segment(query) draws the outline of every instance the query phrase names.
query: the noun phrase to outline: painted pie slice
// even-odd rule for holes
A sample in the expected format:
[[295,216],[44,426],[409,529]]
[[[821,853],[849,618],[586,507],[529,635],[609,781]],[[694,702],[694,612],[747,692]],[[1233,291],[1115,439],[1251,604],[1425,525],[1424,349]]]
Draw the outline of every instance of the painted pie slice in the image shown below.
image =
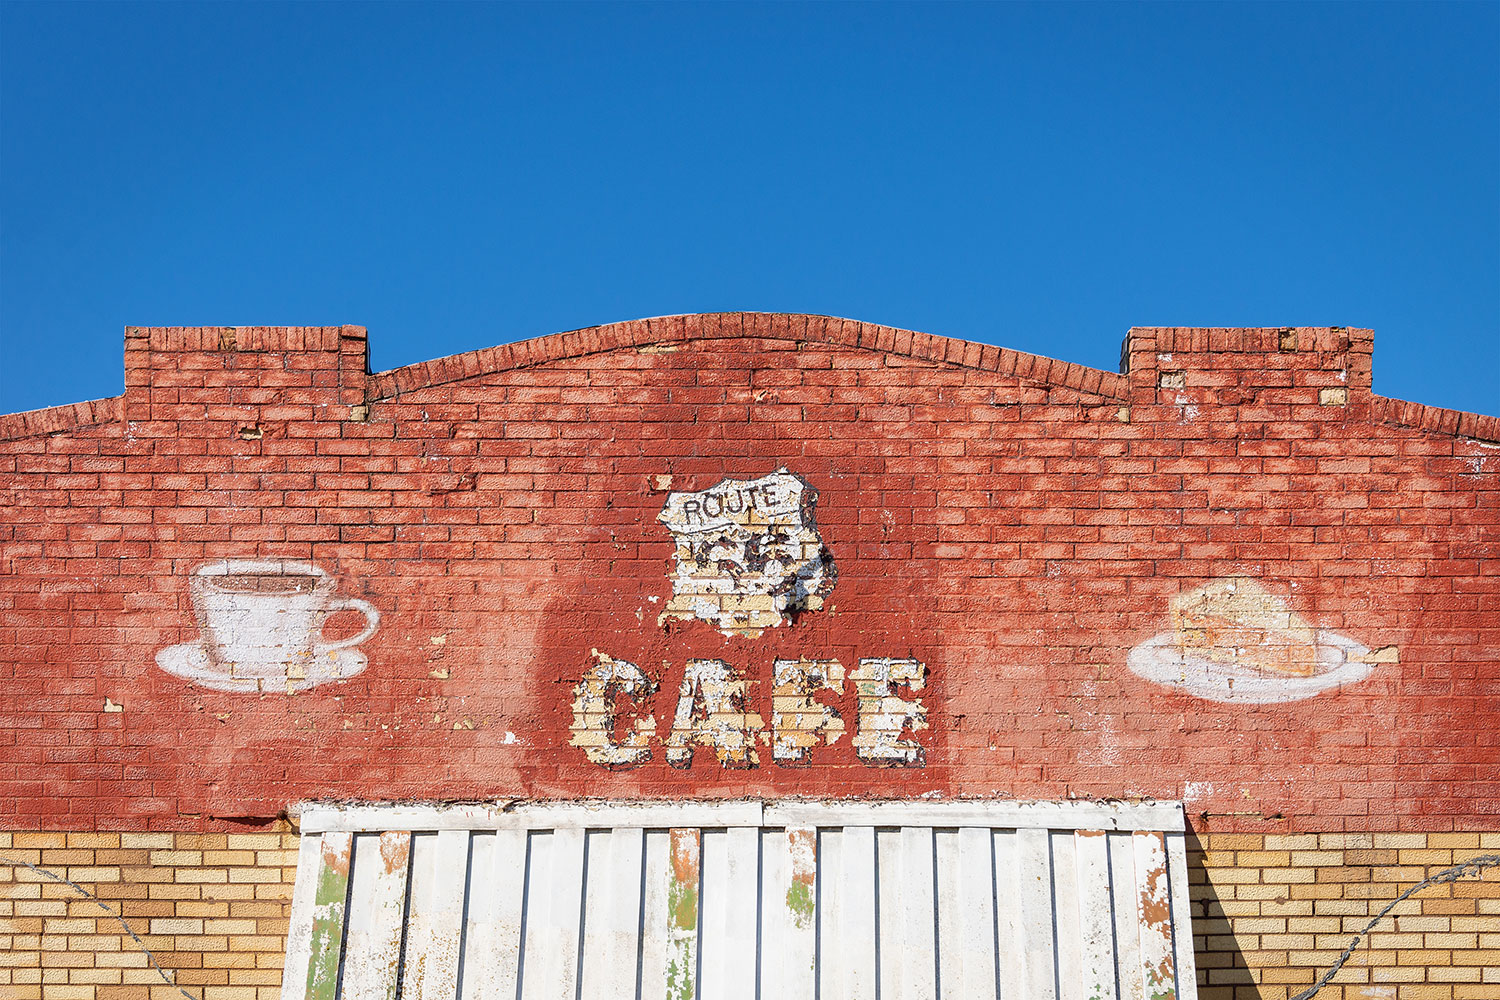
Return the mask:
[[1248,578],[1216,579],[1196,589],[1179,593],[1170,603],[1172,622],[1183,652],[1214,662],[1231,664],[1270,675],[1307,678],[1320,672],[1317,653],[1317,629],[1287,609],[1283,601]]

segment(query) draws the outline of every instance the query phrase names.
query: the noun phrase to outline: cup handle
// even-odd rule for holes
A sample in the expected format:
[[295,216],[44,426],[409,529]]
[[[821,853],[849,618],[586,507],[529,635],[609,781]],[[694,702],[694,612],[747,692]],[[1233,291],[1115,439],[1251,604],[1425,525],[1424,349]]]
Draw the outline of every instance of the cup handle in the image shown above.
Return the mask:
[[360,612],[367,618],[367,626],[363,631],[352,637],[334,642],[319,642],[316,647],[317,652],[326,652],[358,645],[372,637],[378,629],[380,617],[378,610],[369,602],[355,598],[339,598],[329,602],[326,609],[329,616],[340,610],[348,609]]

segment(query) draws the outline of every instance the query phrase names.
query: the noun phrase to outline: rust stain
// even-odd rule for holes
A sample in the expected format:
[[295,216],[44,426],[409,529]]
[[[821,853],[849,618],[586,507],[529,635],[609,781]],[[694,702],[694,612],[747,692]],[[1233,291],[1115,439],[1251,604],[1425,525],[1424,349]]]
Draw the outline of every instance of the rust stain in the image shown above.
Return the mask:
[[403,832],[387,831],[380,836],[380,852],[386,874],[393,874],[405,868],[408,860],[410,843],[408,835]]
[[699,875],[699,831],[695,829],[674,829],[670,831],[671,857],[674,879],[679,883],[696,885]]
[[321,846],[321,858],[325,869],[331,870],[340,876],[347,877],[349,872],[350,848],[352,844],[352,838],[345,840],[342,848],[336,847],[325,838]]
[[1170,913],[1164,881],[1166,877],[1165,868],[1153,868],[1146,875],[1140,894],[1140,909],[1143,923],[1159,932],[1170,936]]
[[792,881],[811,887],[816,880],[816,830],[808,828],[787,829],[788,846],[792,861]]

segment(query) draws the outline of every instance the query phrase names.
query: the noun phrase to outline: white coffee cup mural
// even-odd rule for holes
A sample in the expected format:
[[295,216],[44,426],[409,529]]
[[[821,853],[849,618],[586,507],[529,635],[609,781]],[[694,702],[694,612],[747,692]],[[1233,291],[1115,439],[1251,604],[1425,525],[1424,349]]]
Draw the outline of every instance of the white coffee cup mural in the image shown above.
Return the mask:
[[[238,692],[281,691],[290,692],[358,674],[366,667],[367,657],[357,647],[375,634],[380,617],[376,607],[361,599],[335,596],[338,581],[328,572],[312,562],[272,559],[223,559],[199,566],[190,574],[189,591],[200,634],[198,641],[161,649],[156,658],[158,665],[169,673],[212,689]],[[356,612],[366,619],[364,630],[347,638],[329,641],[322,634],[331,615],[344,611]]]

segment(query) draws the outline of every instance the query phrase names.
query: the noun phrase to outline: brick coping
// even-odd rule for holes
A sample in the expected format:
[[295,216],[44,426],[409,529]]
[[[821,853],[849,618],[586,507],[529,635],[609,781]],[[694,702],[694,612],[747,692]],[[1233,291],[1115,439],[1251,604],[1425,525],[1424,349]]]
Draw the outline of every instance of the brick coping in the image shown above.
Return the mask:
[[633,320],[541,337],[413,364],[372,376],[368,399],[373,402],[443,383],[612,350],[670,344],[691,340],[750,338],[797,341],[866,349],[913,359],[990,371],[1124,401],[1128,393],[1128,381],[1120,374],[996,346],[829,316],[775,313],[708,313]]
[[[1131,400],[1128,375],[991,345],[842,318],[805,314],[732,312],[666,316],[620,322],[538,337],[416,363],[367,376],[365,401],[378,402],[432,386],[609,351],[708,339],[758,338],[810,342],[878,351],[905,358],[994,372],[1052,387],[1064,387],[1122,402]],[[1500,417],[1427,405],[1370,394],[1360,416],[1372,423],[1500,443]],[[0,415],[0,441],[49,435],[120,422],[123,418],[123,395]],[[1160,328],[1132,328],[1125,341],[1127,358],[1134,339],[1146,333],[1176,349],[1258,350],[1259,341],[1294,328]],[[127,339],[147,334],[153,349],[186,349],[222,342],[223,331],[242,328],[127,328]],[[254,346],[237,344],[237,349],[275,350],[280,333],[287,349],[305,349],[309,331],[363,340],[362,327],[255,327]],[[1338,328],[1296,328],[1300,350],[1353,346],[1368,351],[1370,331]],[[1241,340],[1248,335],[1256,341],[1253,347]]]

